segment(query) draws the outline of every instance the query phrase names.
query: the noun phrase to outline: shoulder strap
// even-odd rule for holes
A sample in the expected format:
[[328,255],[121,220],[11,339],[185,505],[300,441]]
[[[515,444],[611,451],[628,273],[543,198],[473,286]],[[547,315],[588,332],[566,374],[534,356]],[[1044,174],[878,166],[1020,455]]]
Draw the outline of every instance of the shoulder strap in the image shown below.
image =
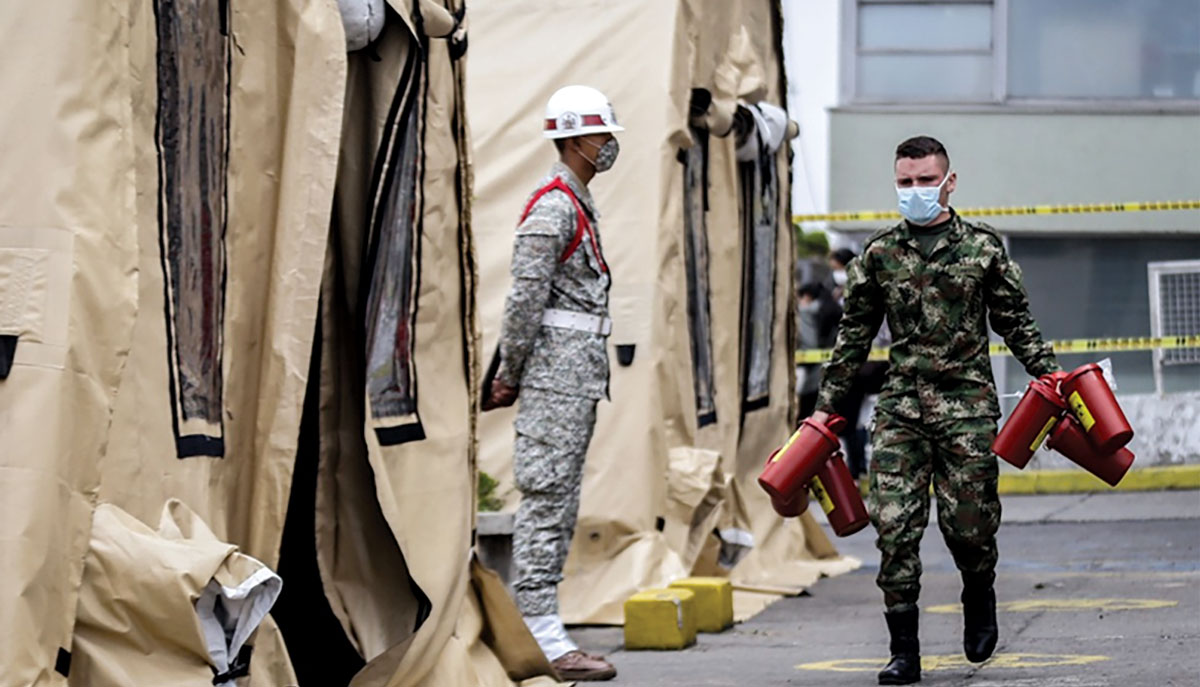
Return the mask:
[[560,177],[557,177],[536,192],[527,204],[519,222],[524,222],[532,210],[537,201],[552,190],[559,190],[564,192],[572,202],[576,209],[577,217],[575,234],[559,258],[559,263],[564,263],[575,253],[586,234],[600,263],[603,273],[608,271],[607,265],[601,253],[590,223],[578,199],[570,188]]

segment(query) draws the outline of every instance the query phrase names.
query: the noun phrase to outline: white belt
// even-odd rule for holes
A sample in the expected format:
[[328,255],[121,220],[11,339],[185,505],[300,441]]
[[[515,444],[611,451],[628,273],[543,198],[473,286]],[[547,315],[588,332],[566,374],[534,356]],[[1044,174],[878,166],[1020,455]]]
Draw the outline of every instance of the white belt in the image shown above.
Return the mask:
[[603,336],[610,336],[612,328],[612,322],[611,318],[572,311],[557,309],[546,309],[543,314],[542,324],[546,326],[597,334]]

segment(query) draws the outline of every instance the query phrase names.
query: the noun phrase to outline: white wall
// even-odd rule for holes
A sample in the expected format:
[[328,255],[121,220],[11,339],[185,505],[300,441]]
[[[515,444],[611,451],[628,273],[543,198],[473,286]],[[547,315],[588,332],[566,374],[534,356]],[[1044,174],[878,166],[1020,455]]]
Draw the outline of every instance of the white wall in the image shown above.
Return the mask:
[[[846,107],[831,113],[828,140],[836,153],[831,170],[831,203],[834,210],[888,210],[896,206],[891,167],[894,146],[909,136],[926,133],[940,139],[948,148],[954,169],[958,172],[958,189],[951,201],[956,207],[1102,203],[1195,199],[1200,183],[1200,113],[1128,113],[991,110],[986,112],[888,111]],[[1200,210],[988,218],[987,222],[1003,232],[1168,233],[1200,233]]]
[[839,3],[832,0],[783,0],[784,26],[784,48],[789,92],[787,108],[791,118],[800,124],[801,135],[793,141],[794,160],[792,204],[794,213],[824,212],[828,210],[830,157],[829,110],[837,104],[840,24]]

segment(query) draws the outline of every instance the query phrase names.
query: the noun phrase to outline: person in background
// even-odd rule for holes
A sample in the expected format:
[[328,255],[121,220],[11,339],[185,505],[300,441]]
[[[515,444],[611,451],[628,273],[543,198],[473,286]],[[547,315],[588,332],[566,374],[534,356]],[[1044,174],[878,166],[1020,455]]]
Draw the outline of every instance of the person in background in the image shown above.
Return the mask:
[[846,269],[849,264],[856,256],[853,250],[846,248],[840,248],[831,252],[827,260],[834,286],[833,295],[844,308],[845,286],[847,282],[847,273]]
[[[800,349],[815,349],[832,347],[836,339],[838,322],[842,315],[842,309],[829,290],[821,282],[808,282],[799,287],[797,311],[799,340]],[[807,417],[815,410],[820,381],[820,363],[800,365],[801,378],[798,382],[800,417]]]

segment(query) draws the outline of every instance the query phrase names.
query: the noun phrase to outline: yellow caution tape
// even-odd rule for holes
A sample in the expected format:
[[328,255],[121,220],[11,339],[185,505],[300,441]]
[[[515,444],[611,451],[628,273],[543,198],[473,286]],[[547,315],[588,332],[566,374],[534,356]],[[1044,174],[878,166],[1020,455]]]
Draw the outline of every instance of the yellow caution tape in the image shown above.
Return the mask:
[[[1050,342],[1056,353],[1101,353],[1160,350],[1184,348],[1200,348],[1200,334],[1166,337],[1106,338],[1059,340]],[[804,349],[796,352],[796,364],[825,363],[831,358],[832,349]],[[993,356],[1012,355],[1011,349],[1004,343],[991,343],[988,352]],[[889,348],[873,348],[868,359],[874,361],[884,361],[888,359]]]
[[[1086,204],[1044,205],[997,207],[969,208],[955,211],[962,216],[1010,216],[1132,212],[1182,210],[1200,210],[1200,200],[1184,200],[1182,201],[1160,201]],[[839,212],[819,214],[798,214],[793,216],[793,223],[816,222],[820,221],[839,222],[898,220],[902,217],[897,210],[889,211],[871,211]]]

